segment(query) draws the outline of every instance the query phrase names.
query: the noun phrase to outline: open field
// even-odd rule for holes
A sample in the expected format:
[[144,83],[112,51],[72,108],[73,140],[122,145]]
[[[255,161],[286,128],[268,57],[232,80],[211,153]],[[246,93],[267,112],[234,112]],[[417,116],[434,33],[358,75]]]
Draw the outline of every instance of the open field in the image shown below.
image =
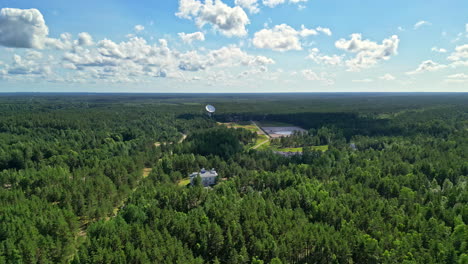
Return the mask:
[[147,178],[151,172],[152,170],[152,168],[144,168],[143,171],[143,178]]
[[257,134],[257,138],[255,144],[256,145],[257,145],[265,141],[269,140],[269,137],[267,135],[263,134],[259,134],[258,136]]
[[[277,126],[271,127],[260,127],[256,125],[260,123],[256,121],[252,121],[251,125],[248,122],[238,123],[231,122],[227,123],[222,123],[218,122],[217,125],[224,125],[230,128],[243,128],[253,132],[257,132],[257,137],[254,144],[250,145],[249,149],[262,150],[270,150],[282,152],[297,152],[295,153],[303,152],[303,147],[291,148],[281,148],[271,145],[270,138],[277,138],[291,135],[294,131],[298,131],[305,132],[306,130],[296,126],[291,126],[287,123],[275,122],[270,122],[266,124]],[[309,148],[320,151],[324,152],[328,150],[328,146],[327,145],[323,146],[313,146]],[[261,125],[265,124],[265,122],[262,122]],[[268,134],[264,134],[265,130]],[[286,126],[280,126],[282,125],[288,125]]]
[[269,146],[270,144],[270,139],[267,135],[263,134],[258,134],[257,137],[256,141],[252,149],[258,149],[263,147],[264,146]]
[[269,145],[269,143],[270,137],[263,132],[254,122],[250,123],[251,122],[233,123],[235,122],[226,123],[222,123],[218,122],[217,124],[226,126],[229,128],[241,128],[249,130],[249,131],[257,133],[257,137],[255,142],[251,145],[249,143],[249,149],[259,149]]
[[265,150],[269,149],[271,145],[271,141],[269,140],[265,143],[260,145],[255,149],[258,150]]
[[224,125],[228,127],[229,128],[241,128],[246,129],[252,132],[261,133],[258,128],[254,125],[249,123],[246,124],[245,122],[243,123],[232,123],[234,122],[226,123],[221,123],[219,122],[216,124],[220,125]]
[[320,151],[324,152],[328,150],[329,148],[329,146],[327,145],[323,145],[325,146],[316,146],[310,147],[314,150]]
[[[286,152],[303,152],[304,147],[290,148],[278,148],[270,145],[270,148],[275,151]],[[329,147],[328,145],[323,145],[325,146],[312,146],[307,148],[311,148],[312,150],[325,152],[326,151],[330,148]]]
[[181,187],[186,186],[189,184],[190,184],[190,179],[186,178],[184,179],[183,179],[178,182],[178,186],[183,186]]
[[293,148],[277,148],[273,147],[271,148],[275,150],[275,151],[286,152],[303,152],[303,147]]

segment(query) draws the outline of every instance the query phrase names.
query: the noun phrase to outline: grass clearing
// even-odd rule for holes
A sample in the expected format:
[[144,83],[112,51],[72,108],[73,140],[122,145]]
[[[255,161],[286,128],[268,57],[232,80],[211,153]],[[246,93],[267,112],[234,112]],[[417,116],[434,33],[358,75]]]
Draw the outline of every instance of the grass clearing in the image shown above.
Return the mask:
[[264,147],[264,146],[268,146],[270,143],[270,139],[267,135],[263,134],[257,134],[257,137],[254,144],[252,145],[251,146],[249,149],[260,149]]
[[183,179],[178,182],[178,186],[182,186],[183,187],[188,185],[189,183],[190,185],[190,179],[186,178],[187,179]]
[[269,140],[268,136],[267,136],[263,134],[258,134],[256,140],[255,145],[257,145],[267,140]]
[[258,128],[257,130],[256,126],[252,125],[236,125],[232,127],[235,128],[243,128],[248,130],[252,132],[258,132]]
[[[303,152],[303,147],[289,148],[282,148],[275,146],[271,145],[270,136],[266,135],[254,124],[246,122],[238,123],[231,122],[229,123],[222,123],[218,122],[217,124],[226,126],[229,128],[243,128],[253,132],[257,132],[257,137],[254,143],[249,144],[246,148],[248,149],[263,150],[268,150],[284,152],[292,152],[296,153]],[[287,127],[292,125],[287,123],[272,121],[262,121],[260,125],[257,121],[257,124],[263,127]],[[312,146],[310,147],[312,150],[326,152],[329,148],[327,144],[323,146]],[[181,180],[178,185],[186,185],[190,182],[184,184]]]
[[275,149],[276,151],[287,152],[303,152],[303,148],[301,147],[297,147],[299,148],[281,148]]
[[258,147],[257,150],[266,150],[270,148],[271,146],[271,141],[267,141],[267,142]]
[[246,129],[257,134],[257,136],[254,143],[249,144],[246,148],[247,149],[260,149],[264,148],[270,144],[269,140],[271,139],[268,136],[264,134],[262,130],[254,124],[249,122],[233,123],[234,122],[226,123],[222,123],[218,122],[217,124],[226,126],[229,128],[241,128]]
[[258,129],[256,126],[249,123],[242,122],[242,124],[236,123],[219,123],[218,121],[218,125],[223,125],[228,127],[229,128],[241,128],[249,130],[249,131],[258,133],[259,130]]
[[143,178],[147,178],[150,174],[152,170],[152,168],[144,168],[143,171]]
[[313,150],[325,152],[328,151],[329,147],[328,145],[325,145],[321,146],[313,146],[311,147]]
[[[303,152],[304,147],[290,148],[280,148],[273,146],[270,145],[269,147],[274,151],[289,152],[295,152],[295,153],[299,152]],[[325,145],[321,146],[312,146],[310,147],[312,150],[326,152],[329,148],[329,146],[328,145]]]

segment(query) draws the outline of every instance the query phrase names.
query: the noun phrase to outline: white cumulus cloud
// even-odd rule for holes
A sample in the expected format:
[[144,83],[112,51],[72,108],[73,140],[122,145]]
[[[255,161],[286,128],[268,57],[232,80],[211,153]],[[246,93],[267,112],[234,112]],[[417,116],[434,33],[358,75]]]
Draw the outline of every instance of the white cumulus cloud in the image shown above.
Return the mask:
[[459,73],[457,74],[449,75],[448,78],[455,79],[468,79],[468,74],[463,73]]
[[468,83],[468,74],[463,73],[459,73],[457,74],[449,75],[445,81],[445,82],[450,83],[461,84]]
[[302,50],[302,47],[299,38],[300,33],[290,26],[285,24],[277,25],[272,29],[263,29],[258,32],[256,32],[253,39],[253,43],[255,47],[260,48],[267,49],[271,49],[277,51]]
[[250,13],[253,14],[259,13],[260,9],[259,8],[258,0],[235,0],[235,4],[247,10],[249,10]]
[[35,50],[28,50],[25,54],[25,58],[29,60],[38,60],[42,58],[43,58],[43,54],[42,53]]
[[463,45],[455,47],[455,52],[454,52],[447,58],[448,60],[456,62],[457,61],[467,60],[468,58],[468,44]]
[[373,82],[373,79],[366,78],[366,79],[351,80],[353,81],[351,82],[360,83],[369,83]]
[[78,34],[78,45],[83,46],[90,46],[94,44],[92,37],[89,33],[85,32],[83,32]]
[[201,54],[196,51],[191,51],[180,55],[178,59],[179,60],[178,68],[183,71],[195,72],[208,69],[209,68],[223,68],[230,67],[245,66],[250,68],[249,72],[263,72],[267,71],[267,65],[273,64],[276,62],[268,57],[250,55],[235,46],[228,46],[215,50],[211,50],[204,54]]
[[446,53],[447,51],[447,50],[443,48],[433,47],[432,47],[431,51],[438,53]]
[[379,77],[379,79],[387,81],[392,81],[396,79],[393,75],[386,73],[388,74],[382,75],[384,76]]
[[351,35],[349,40],[341,39],[335,42],[335,46],[339,49],[356,54],[354,58],[346,61],[346,65],[348,66],[348,71],[359,71],[363,69],[372,67],[380,61],[384,60],[389,60],[393,56],[397,55],[398,48],[400,40],[397,35],[394,35],[389,38],[383,40],[381,44],[368,40],[363,40],[361,34],[356,33]]
[[332,76],[324,72],[319,73],[313,72],[315,71],[308,69],[306,69],[301,71],[302,76],[307,80],[312,81],[318,81],[325,85],[332,85],[336,82],[332,79]]
[[[277,51],[302,50],[302,44],[300,38],[307,37],[313,35],[317,35],[318,33],[316,29],[309,29],[302,25],[300,30],[297,30],[286,24],[277,25],[271,29],[263,29],[259,31],[254,34],[253,43],[255,47],[265,49],[269,49]],[[319,27],[320,29],[324,28]]]
[[[287,2],[287,0],[263,0],[262,4],[271,8],[273,8],[277,6],[278,5],[283,4]],[[295,4],[304,3],[308,1],[309,0],[289,0],[288,2],[291,4]]]
[[50,66],[38,63],[34,60],[23,59],[22,57],[16,54],[13,57],[13,63],[7,67],[7,73],[10,75],[25,75],[29,76],[34,75],[39,75],[46,76],[51,74],[52,72]]
[[72,48],[74,48],[73,47],[75,43],[74,43],[72,35],[68,33],[62,33],[59,39],[51,38],[46,39],[45,42],[45,46],[49,48],[52,48],[60,50],[68,50]]
[[263,0],[263,3],[264,5],[269,7],[272,8],[280,4],[282,4],[286,2],[286,0]]
[[182,32],[177,34],[179,35],[179,36],[185,44],[186,43],[190,44],[194,41],[204,41],[205,39],[205,35],[201,32],[196,32],[187,34],[187,33]]
[[426,72],[432,72],[440,70],[445,68],[448,66],[441,64],[437,63],[431,60],[426,60],[421,63],[416,70],[408,72],[407,73],[408,75],[412,75],[421,73]]
[[313,29],[309,29],[307,28],[303,25],[301,25],[301,30],[299,31],[298,32],[301,37],[306,37],[311,36],[318,35],[318,34],[317,30]]
[[307,58],[308,58],[318,64],[330,65],[337,66],[342,64],[342,62],[344,55],[339,56],[337,55],[332,55],[330,56],[321,54],[319,49],[318,48],[314,48],[309,51],[309,54]]
[[166,40],[160,39],[158,44],[148,44],[144,38],[135,37],[117,44],[110,39],[104,39],[89,47],[77,46],[63,54],[61,66],[72,75],[69,80],[89,80],[109,82],[129,82],[144,81],[150,78],[173,78],[185,80],[185,75],[210,69],[207,73],[217,69],[246,67],[253,72],[266,72],[268,65],[276,63],[268,57],[251,55],[236,46],[229,46],[214,50],[201,49],[182,52],[170,48]]
[[140,25],[136,25],[134,28],[134,29],[136,32],[140,32],[144,30],[146,28],[144,26]]
[[325,34],[329,36],[333,35],[332,34],[331,30],[329,28],[317,27],[316,30]]
[[207,0],[203,3],[197,0],[179,0],[179,12],[175,14],[181,18],[190,19],[194,19],[199,28],[203,28],[206,24],[210,24],[216,30],[228,37],[236,36],[241,37],[247,35],[246,25],[250,24],[250,20],[244,10],[240,6],[231,7],[227,5],[220,0]]
[[49,32],[48,28],[42,15],[37,9],[27,9],[5,8],[0,9],[0,45],[8,47],[21,48],[36,48],[40,49],[43,48]]

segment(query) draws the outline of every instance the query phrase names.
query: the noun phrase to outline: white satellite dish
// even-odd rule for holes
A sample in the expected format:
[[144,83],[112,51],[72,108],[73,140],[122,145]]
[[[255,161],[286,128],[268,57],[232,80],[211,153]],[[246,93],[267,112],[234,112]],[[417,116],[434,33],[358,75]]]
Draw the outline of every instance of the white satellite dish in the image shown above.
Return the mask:
[[208,117],[209,115],[210,119],[216,110],[216,108],[214,106],[210,105],[206,105],[206,107],[205,108],[208,113]]
[[210,113],[214,113],[216,110],[216,108],[215,107],[211,105],[207,105],[206,107],[206,111]]

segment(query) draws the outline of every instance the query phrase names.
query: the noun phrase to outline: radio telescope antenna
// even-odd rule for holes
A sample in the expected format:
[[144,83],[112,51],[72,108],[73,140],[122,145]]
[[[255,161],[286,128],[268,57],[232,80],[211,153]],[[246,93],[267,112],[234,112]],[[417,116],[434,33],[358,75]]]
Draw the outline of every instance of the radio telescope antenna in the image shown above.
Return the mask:
[[205,108],[208,113],[208,114],[210,117],[215,113],[216,109],[214,106],[210,105],[206,105],[206,106]]

